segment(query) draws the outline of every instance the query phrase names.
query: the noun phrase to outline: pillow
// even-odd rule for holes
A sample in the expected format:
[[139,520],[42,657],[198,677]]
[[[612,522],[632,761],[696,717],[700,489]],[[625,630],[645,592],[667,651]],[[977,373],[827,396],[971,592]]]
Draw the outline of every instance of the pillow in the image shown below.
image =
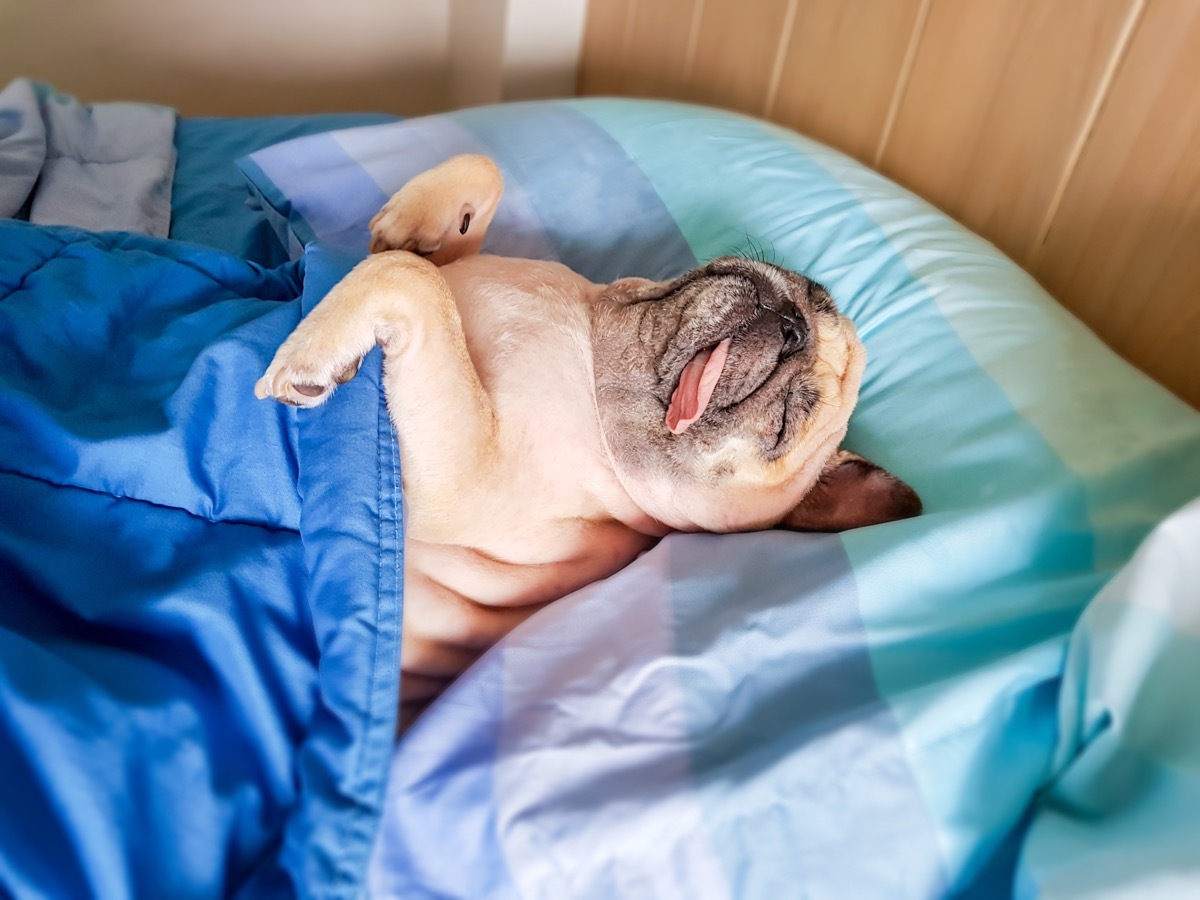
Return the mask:
[[[555,604],[513,633],[453,686],[397,746],[372,873],[372,889],[397,895],[502,896],[903,896],[1013,889],[1021,843],[1040,787],[1053,777],[1063,661],[1072,627],[1083,609],[1157,522],[1200,492],[1200,415],[1116,357],[1010,260],[927,204],[837,152],[770,124],[715,110],[662,102],[593,99],[507,105],[303,138],[257,152],[239,163],[296,254],[314,238],[365,255],[368,219],[406,179],[457,152],[487,152],[504,171],[507,192],[484,251],[562,261],[596,282],[630,274],[665,279],[719,254],[751,253],[802,272],[824,284],[858,329],[871,359],[846,443],[913,485],[926,504],[921,518],[836,535],[673,535],[622,573]],[[465,845],[477,863],[460,864]]]

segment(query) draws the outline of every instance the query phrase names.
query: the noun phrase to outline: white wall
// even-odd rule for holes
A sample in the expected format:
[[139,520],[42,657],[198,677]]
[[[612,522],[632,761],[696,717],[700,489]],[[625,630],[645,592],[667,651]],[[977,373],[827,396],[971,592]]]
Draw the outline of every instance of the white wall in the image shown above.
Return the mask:
[[0,85],[17,76],[37,77],[87,101],[134,99],[165,103],[195,116],[369,110],[414,114],[499,100],[573,93],[586,0],[95,0],[69,3],[59,0],[0,0]]
[[587,5],[586,0],[452,0],[450,33],[451,103],[455,106],[468,106],[494,102],[574,94]]

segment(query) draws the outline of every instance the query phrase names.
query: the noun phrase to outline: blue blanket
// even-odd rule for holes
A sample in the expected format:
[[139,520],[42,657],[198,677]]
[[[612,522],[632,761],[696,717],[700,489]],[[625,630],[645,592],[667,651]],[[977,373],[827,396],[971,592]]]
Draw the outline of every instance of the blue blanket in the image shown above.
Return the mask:
[[342,271],[341,263],[318,253],[271,271],[194,245],[0,221],[0,699],[0,893],[33,897],[141,897],[354,895],[370,849],[394,727],[399,624],[400,484],[391,430],[379,396],[377,358],[334,405],[298,421],[293,411],[253,399],[252,380],[302,313]]

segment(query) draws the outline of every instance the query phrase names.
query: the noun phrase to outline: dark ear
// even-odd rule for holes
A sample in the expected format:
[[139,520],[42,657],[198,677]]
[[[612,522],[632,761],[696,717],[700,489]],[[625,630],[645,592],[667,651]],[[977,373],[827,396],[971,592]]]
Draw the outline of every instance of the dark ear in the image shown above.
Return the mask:
[[843,450],[833,456],[817,483],[796,508],[784,518],[779,527],[797,531],[835,532],[917,516],[922,510],[921,501],[911,487],[863,457]]

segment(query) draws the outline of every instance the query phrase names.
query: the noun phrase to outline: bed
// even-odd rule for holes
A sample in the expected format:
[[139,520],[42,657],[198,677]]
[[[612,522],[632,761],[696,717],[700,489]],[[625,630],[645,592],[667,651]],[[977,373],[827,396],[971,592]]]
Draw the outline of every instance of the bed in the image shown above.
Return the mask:
[[[837,152],[760,120],[679,103],[590,99],[503,105],[405,121],[371,117],[177,121],[173,128],[169,232],[158,237],[9,219],[0,223],[0,753],[0,887],[15,896],[762,897],[1189,895],[1200,882],[1193,841],[1200,830],[1200,719],[1189,699],[1197,672],[1200,414],[1117,358],[1005,256],[920,200]],[[252,384],[290,328],[365,251],[366,221],[405,179],[454,152],[496,157],[509,187],[485,250],[565,262],[596,281],[632,274],[663,278],[725,252],[761,255],[818,279],[854,320],[871,358],[847,444],[914,485],[926,504],[921,518],[839,534],[672,535],[621,573],[551,605],[487,653],[396,743],[393,739],[403,592],[403,501],[394,438],[380,395],[377,352],[329,404],[307,413],[253,400]]]

